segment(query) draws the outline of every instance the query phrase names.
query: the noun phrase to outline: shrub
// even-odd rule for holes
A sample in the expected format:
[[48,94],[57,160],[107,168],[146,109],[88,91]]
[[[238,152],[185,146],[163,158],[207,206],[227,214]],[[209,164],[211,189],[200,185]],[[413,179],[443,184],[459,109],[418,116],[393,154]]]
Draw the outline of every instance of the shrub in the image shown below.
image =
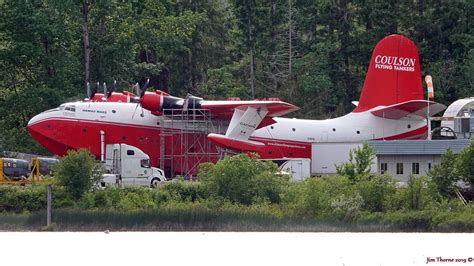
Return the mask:
[[201,176],[204,187],[213,197],[221,197],[237,203],[250,204],[257,198],[265,198],[269,200],[280,200],[275,195],[280,193],[282,187],[281,186],[287,178],[277,174],[278,169],[274,163],[267,161],[261,161],[256,158],[250,158],[245,154],[240,154],[230,157],[228,157],[220,161],[213,167],[208,167],[205,174]]
[[281,195],[288,186],[289,182],[289,178],[287,175],[283,175],[278,173],[270,172],[263,172],[256,176],[255,177],[253,190],[254,192],[255,198],[260,198],[264,200],[267,200],[272,203],[281,203]]
[[428,173],[428,176],[432,181],[435,185],[437,190],[442,196],[447,197],[451,197],[455,194],[453,192],[455,183],[460,179],[458,176],[455,165],[456,155],[449,149],[442,155],[440,163],[435,165]]
[[413,210],[421,210],[431,202],[433,201],[432,194],[432,190],[430,190],[428,181],[426,177],[422,176],[411,176],[409,180],[408,180],[407,196],[408,207]]
[[319,178],[311,178],[299,183],[290,185],[283,195],[283,204],[292,213],[299,216],[329,218],[333,218],[337,220],[350,220],[360,210],[362,203],[362,199],[357,190],[355,190],[351,182],[347,177],[341,176],[327,176]]
[[88,150],[83,149],[75,151],[71,150],[65,157],[61,158],[60,162],[54,166],[54,175],[59,185],[64,186],[65,189],[73,198],[78,199],[87,191],[91,189],[101,178],[101,174],[93,156]]
[[46,208],[46,187],[44,186],[20,187],[14,186],[0,186],[0,211],[15,212],[34,211]]
[[189,201],[195,201],[201,198],[208,198],[207,192],[204,188],[201,182],[188,182],[181,180],[175,180],[167,183],[158,190],[168,193],[172,198],[176,200]]
[[437,213],[433,218],[433,226],[437,231],[450,232],[474,232],[474,213],[471,211],[465,211],[463,212],[447,212]]
[[463,180],[471,185],[471,189],[473,189],[474,185],[474,140],[472,140],[468,146],[462,149],[458,156],[456,163],[456,167],[459,175],[463,178]]
[[408,186],[400,190],[403,208],[411,210],[422,210],[426,207],[435,202],[436,194],[436,189],[433,184],[434,183],[429,182],[427,178],[423,176],[411,176],[408,182]]
[[110,187],[103,190],[88,192],[84,194],[80,201],[79,206],[84,209],[101,209],[127,211],[134,211],[154,208],[158,205],[152,193],[156,193],[156,189],[152,189],[137,187],[116,188]]
[[395,182],[390,176],[384,175],[379,175],[381,176],[376,176],[370,179],[366,179],[357,183],[356,187],[363,200],[363,209],[368,211],[379,212],[387,210],[387,202],[396,191]]

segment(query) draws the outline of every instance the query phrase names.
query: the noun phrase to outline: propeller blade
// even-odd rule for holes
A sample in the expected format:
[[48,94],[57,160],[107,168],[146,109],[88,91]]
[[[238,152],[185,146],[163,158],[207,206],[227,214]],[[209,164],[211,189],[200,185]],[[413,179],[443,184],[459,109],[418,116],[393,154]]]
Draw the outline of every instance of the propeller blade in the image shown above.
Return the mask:
[[92,93],[90,86],[90,83],[88,82],[86,84],[87,92],[87,96],[90,100],[93,96]]
[[148,87],[150,79],[148,78],[144,86],[142,87],[144,88],[141,88],[140,92],[139,96],[140,94],[140,98],[142,98],[144,95],[146,91],[146,90]]
[[109,98],[116,89],[117,82],[115,79],[113,85],[111,88],[108,92],[107,94],[107,98]]
[[132,88],[134,93],[135,93],[135,95],[139,96],[140,90],[139,83],[137,82],[138,83],[134,84]]

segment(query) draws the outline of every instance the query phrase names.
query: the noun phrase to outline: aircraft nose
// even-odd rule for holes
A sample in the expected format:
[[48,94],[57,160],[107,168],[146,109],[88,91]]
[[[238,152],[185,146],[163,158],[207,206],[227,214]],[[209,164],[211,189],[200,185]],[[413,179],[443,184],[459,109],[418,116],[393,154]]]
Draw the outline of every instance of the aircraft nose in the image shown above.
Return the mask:
[[27,130],[31,132],[31,130],[34,130],[34,125],[38,123],[39,122],[41,118],[41,114],[39,114],[35,116],[29,120],[27,126],[26,125]]

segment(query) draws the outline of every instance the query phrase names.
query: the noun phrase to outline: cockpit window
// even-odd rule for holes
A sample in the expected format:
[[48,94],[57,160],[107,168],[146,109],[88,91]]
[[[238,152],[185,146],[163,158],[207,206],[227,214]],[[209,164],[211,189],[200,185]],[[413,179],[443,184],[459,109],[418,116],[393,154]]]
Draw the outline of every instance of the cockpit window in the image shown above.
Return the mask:
[[75,112],[76,110],[75,111],[75,106],[73,105],[69,106],[66,106],[65,109],[66,111],[70,111]]

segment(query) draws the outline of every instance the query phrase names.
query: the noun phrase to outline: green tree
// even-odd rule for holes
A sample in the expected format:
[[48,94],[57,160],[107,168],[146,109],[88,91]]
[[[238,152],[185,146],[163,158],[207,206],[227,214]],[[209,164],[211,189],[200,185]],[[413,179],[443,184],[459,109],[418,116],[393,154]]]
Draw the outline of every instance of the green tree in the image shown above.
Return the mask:
[[435,185],[438,191],[442,196],[449,197],[453,195],[455,183],[460,179],[457,173],[456,168],[456,156],[450,148],[441,156],[441,162],[433,167],[427,174],[432,181]]
[[87,150],[81,149],[77,151],[70,150],[67,155],[61,158],[59,163],[54,168],[54,177],[57,181],[58,185],[65,187],[65,189],[70,195],[76,199],[79,199],[84,193],[92,188],[101,178],[102,171],[100,171],[100,166],[95,161],[95,157]]
[[288,181],[288,176],[279,174],[276,164],[269,161],[262,161],[255,158],[251,158],[246,154],[240,154],[231,157],[227,157],[219,162],[212,168],[207,167],[200,173],[200,177],[204,185],[213,196],[220,197],[235,202],[245,204],[250,204],[254,201],[260,199],[265,199],[271,202],[280,202],[280,195]]
[[360,147],[350,150],[349,155],[349,161],[340,165],[336,167],[337,174],[347,176],[352,182],[356,182],[363,179],[370,177],[371,166],[375,157],[375,149],[369,144],[365,143]]
[[456,163],[456,167],[458,171],[458,173],[463,180],[471,185],[471,189],[473,189],[474,187],[474,141],[471,141],[469,145],[461,150],[461,151],[458,155],[458,157]]

